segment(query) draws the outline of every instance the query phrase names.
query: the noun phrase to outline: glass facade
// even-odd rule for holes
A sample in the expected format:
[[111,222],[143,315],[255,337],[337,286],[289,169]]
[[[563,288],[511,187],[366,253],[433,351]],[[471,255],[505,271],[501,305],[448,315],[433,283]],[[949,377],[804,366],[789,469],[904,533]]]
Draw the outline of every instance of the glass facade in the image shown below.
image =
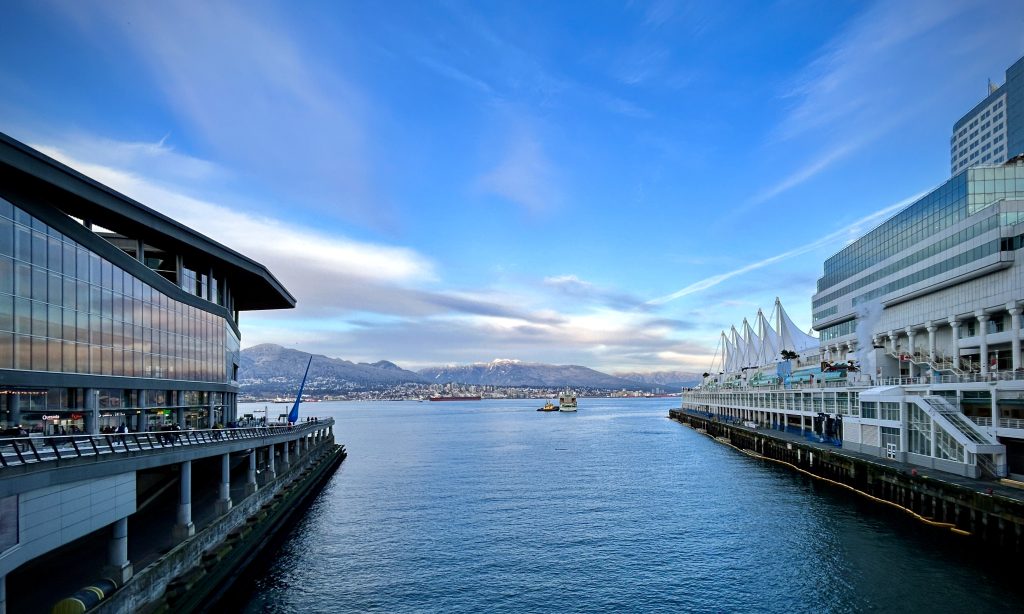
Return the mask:
[[233,381],[232,365],[238,362],[239,340],[223,317],[176,300],[0,198],[0,369],[8,369],[224,383]]
[[[1024,198],[1024,165],[994,167],[975,167],[963,171],[825,261],[823,275],[818,281],[818,293],[835,286],[866,269],[918,244],[944,229],[952,226],[1003,198]],[[815,308],[828,301],[815,301]]]
[[931,456],[931,418],[920,408],[915,405],[908,405],[908,424],[909,428],[908,435],[908,446],[911,453],[928,456]]

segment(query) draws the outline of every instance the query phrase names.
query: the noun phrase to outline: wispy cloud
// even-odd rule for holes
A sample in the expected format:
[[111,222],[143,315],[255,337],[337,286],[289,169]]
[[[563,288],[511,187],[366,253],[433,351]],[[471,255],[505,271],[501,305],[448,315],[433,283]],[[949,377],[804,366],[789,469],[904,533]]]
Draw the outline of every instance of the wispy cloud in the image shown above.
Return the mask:
[[864,232],[881,222],[889,216],[920,198],[924,192],[877,211],[854,222],[848,226],[823,236],[816,240],[775,255],[748,264],[733,270],[708,277],[693,283],[670,294],[650,300],[651,305],[661,305],[689,295],[699,293],[714,287],[728,280],[819,249],[841,245],[856,239]]
[[803,167],[777,183],[760,192],[746,202],[736,213],[740,213],[760,204],[764,203],[810,179],[850,153],[854,148],[854,143],[843,143],[829,150]]
[[561,275],[543,278],[543,284],[566,296],[571,297],[575,300],[592,302],[622,310],[649,310],[649,305],[642,300],[629,294],[605,288],[581,279],[574,275]]
[[282,198],[299,199],[333,214],[374,227],[390,227],[395,221],[388,201],[377,186],[373,161],[378,156],[369,129],[373,122],[372,107],[358,86],[346,79],[337,65],[328,67],[307,42],[287,29],[287,21],[274,13],[274,7],[208,2],[178,4],[98,2],[85,4],[60,2],[54,4],[54,14],[67,16],[96,40],[117,39],[124,42],[147,70],[143,76],[163,91],[165,104],[220,161],[258,180]]
[[524,128],[512,136],[512,140],[498,165],[478,179],[477,185],[483,192],[492,194],[520,206],[532,214],[541,214],[560,203],[560,195],[552,162],[548,159],[538,138],[532,134],[530,130]]

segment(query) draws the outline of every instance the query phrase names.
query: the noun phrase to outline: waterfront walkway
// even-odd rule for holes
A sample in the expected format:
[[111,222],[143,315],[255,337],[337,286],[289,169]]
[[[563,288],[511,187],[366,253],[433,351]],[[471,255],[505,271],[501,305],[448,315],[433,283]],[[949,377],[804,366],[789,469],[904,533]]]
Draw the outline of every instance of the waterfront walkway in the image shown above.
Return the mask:
[[697,417],[727,424],[732,428],[791,442],[797,442],[810,447],[831,453],[844,455],[865,463],[896,470],[908,474],[915,473],[922,477],[972,490],[978,493],[1002,497],[1015,501],[1024,502],[1024,489],[1015,488],[996,481],[976,479],[927,468],[907,463],[843,449],[829,442],[823,442],[814,437],[808,437],[799,433],[767,427],[763,428],[752,428],[744,425],[741,420],[706,412],[675,408],[672,410]]

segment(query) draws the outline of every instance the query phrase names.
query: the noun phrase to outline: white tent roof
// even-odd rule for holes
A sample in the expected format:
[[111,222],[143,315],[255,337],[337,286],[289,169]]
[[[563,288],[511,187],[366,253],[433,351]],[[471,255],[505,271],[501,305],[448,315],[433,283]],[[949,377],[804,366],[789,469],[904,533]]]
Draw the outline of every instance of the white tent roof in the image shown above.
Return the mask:
[[776,307],[778,315],[779,327],[779,333],[781,340],[780,352],[784,349],[799,352],[819,347],[819,339],[811,335],[806,334],[795,325],[783,308],[778,298],[776,298]]
[[761,309],[758,309],[757,320],[758,333],[762,342],[762,349],[758,362],[762,365],[769,364],[779,359],[781,350],[779,346],[779,336],[771,326]]
[[746,367],[759,366],[759,357],[761,353],[761,341],[757,334],[754,332],[746,318],[743,319],[743,331],[745,346],[745,358],[743,366]]

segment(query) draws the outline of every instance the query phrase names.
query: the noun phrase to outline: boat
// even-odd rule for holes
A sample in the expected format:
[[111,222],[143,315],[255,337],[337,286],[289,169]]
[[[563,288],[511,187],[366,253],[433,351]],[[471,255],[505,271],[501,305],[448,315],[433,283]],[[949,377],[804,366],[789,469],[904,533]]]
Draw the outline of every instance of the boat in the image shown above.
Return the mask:
[[433,396],[428,399],[431,401],[480,401],[482,397],[478,396]]
[[568,390],[560,394],[559,403],[560,411],[567,412],[573,412],[577,411],[577,398],[575,393]]
[[549,401],[542,407],[537,409],[537,411],[550,412],[557,411],[561,408],[557,405],[555,405]]

